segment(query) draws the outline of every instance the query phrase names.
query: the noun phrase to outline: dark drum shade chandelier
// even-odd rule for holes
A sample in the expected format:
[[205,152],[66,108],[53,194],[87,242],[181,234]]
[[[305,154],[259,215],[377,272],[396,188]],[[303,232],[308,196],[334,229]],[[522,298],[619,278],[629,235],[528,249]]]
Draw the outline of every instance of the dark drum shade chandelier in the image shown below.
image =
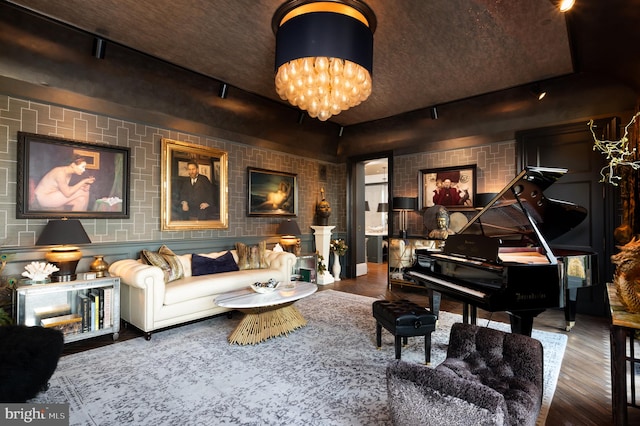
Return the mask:
[[358,0],[290,0],[280,6],[273,15],[272,28],[276,38],[276,71],[275,84],[278,95],[308,113],[312,117],[324,121],[346,109],[356,106],[368,98],[372,90],[373,36],[377,23],[375,15],[368,5]]

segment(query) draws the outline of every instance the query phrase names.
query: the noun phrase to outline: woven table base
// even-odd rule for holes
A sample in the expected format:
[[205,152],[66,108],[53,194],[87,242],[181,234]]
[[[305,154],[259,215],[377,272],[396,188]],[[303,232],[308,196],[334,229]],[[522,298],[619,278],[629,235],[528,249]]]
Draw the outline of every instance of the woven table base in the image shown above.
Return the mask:
[[298,328],[305,326],[307,322],[297,309],[290,304],[267,307],[240,309],[245,315],[245,316],[228,338],[229,344],[238,344],[243,345],[260,343],[270,338],[286,334]]

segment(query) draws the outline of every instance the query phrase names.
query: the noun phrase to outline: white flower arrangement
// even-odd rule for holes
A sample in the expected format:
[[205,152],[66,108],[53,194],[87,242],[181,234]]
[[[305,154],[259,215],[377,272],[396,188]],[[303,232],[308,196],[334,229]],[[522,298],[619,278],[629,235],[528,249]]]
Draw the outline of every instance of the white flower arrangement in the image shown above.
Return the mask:
[[59,271],[59,268],[51,264],[43,262],[34,262],[24,267],[26,271],[22,273],[22,275],[34,281],[42,281],[46,279],[50,274],[54,272]]

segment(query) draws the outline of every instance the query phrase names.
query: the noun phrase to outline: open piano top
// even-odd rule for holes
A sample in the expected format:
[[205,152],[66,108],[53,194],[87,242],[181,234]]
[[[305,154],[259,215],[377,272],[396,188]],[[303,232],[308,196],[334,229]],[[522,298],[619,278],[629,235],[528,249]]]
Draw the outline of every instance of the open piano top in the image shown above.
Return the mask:
[[416,250],[417,263],[404,273],[432,290],[453,296],[474,307],[479,307],[489,311],[509,311],[514,329],[514,315],[525,322],[516,326],[518,332],[529,334],[533,317],[546,308],[559,306],[560,287],[557,260],[547,241],[565,233],[579,224],[587,215],[586,209],[575,204],[546,197],[543,191],[567,173],[567,169],[528,166],[501,190],[487,205],[483,207],[455,234],[448,237],[441,252],[426,250]]

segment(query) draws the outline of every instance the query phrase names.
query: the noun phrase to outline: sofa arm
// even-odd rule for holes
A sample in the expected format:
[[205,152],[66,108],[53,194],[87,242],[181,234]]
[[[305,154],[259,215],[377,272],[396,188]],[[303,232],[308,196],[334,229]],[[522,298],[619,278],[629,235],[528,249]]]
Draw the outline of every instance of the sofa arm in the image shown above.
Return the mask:
[[112,263],[109,268],[109,273],[116,276],[120,277],[121,281],[130,286],[144,289],[158,285],[162,285],[164,288],[164,273],[160,267],[144,264],[136,260],[130,259],[124,259]]
[[403,361],[394,361],[388,365],[386,373],[387,381],[388,403],[394,425],[420,424],[429,425],[492,424],[504,424],[508,417],[507,405],[503,396],[493,389],[478,382],[473,382],[460,378],[449,372]]
[[266,259],[269,264],[269,268],[279,270],[282,276],[282,279],[290,278],[297,258],[293,253],[287,252],[281,252],[267,251],[265,255]]

